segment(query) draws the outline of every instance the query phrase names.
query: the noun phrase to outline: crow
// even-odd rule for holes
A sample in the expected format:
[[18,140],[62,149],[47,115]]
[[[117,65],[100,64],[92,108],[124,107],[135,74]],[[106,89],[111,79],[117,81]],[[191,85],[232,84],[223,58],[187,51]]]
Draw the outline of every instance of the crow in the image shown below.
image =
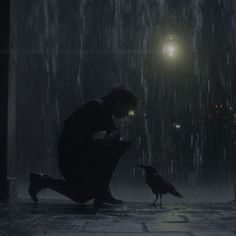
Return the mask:
[[154,167],[151,166],[139,165],[138,166],[144,169],[145,171],[145,176],[146,184],[150,187],[152,191],[156,196],[156,197],[152,205],[155,206],[157,199],[158,201],[158,196],[160,196],[160,207],[161,209],[162,201],[162,194],[166,194],[169,193],[177,197],[182,198],[184,197],[179,193],[177,191],[174,187],[173,185],[166,181],[163,177],[158,174]]

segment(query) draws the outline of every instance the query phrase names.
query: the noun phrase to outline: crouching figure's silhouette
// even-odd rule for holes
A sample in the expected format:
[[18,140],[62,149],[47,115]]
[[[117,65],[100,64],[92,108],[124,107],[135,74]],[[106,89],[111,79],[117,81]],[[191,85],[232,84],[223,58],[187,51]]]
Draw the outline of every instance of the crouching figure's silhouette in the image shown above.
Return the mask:
[[115,126],[113,120],[113,116],[119,119],[133,113],[137,106],[137,99],[130,91],[121,87],[119,87],[112,90],[107,96],[92,100],[79,106],[64,122],[64,127],[58,142],[58,155],[59,167],[64,179],[55,179],[43,174],[30,173],[30,177],[29,194],[34,201],[38,202],[37,194],[43,189],[48,188],[68,197],[77,202],[84,203],[95,198],[94,204],[112,203],[110,204],[122,203],[122,201],[114,198],[111,193],[109,185],[112,176],[118,162],[123,153],[128,149],[130,142],[120,140],[119,130]]

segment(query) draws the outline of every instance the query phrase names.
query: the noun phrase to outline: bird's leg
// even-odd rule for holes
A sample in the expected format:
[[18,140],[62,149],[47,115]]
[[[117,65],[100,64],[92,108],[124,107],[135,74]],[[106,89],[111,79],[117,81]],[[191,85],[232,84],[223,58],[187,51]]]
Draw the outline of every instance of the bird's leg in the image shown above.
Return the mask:
[[155,206],[156,203],[158,199],[158,194],[156,194],[156,197],[152,205]]
[[161,210],[162,202],[162,194],[160,194],[160,208]]

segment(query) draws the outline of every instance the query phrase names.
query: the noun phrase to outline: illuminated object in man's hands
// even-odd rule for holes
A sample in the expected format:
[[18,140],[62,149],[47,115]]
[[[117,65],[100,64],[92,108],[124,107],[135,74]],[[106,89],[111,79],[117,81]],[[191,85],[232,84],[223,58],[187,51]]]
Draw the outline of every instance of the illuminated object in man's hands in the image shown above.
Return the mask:
[[133,110],[131,110],[128,112],[128,116],[134,116],[135,114]]

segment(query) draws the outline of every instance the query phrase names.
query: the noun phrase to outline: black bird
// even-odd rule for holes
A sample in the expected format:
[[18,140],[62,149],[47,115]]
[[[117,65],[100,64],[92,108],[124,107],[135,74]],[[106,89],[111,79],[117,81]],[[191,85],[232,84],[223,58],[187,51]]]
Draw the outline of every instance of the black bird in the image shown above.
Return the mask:
[[150,166],[140,165],[138,166],[142,168],[145,170],[145,176],[146,184],[150,187],[152,191],[156,196],[156,197],[153,203],[153,207],[158,199],[159,195],[160,197],[160,207],[161,209],[162,201],[162,194],[166,194],[169,193],[177,197],[182,198],[184,197],[179,193],[177,191],[172,184],[165,180],[163,177],[158,174],[154,167]]

